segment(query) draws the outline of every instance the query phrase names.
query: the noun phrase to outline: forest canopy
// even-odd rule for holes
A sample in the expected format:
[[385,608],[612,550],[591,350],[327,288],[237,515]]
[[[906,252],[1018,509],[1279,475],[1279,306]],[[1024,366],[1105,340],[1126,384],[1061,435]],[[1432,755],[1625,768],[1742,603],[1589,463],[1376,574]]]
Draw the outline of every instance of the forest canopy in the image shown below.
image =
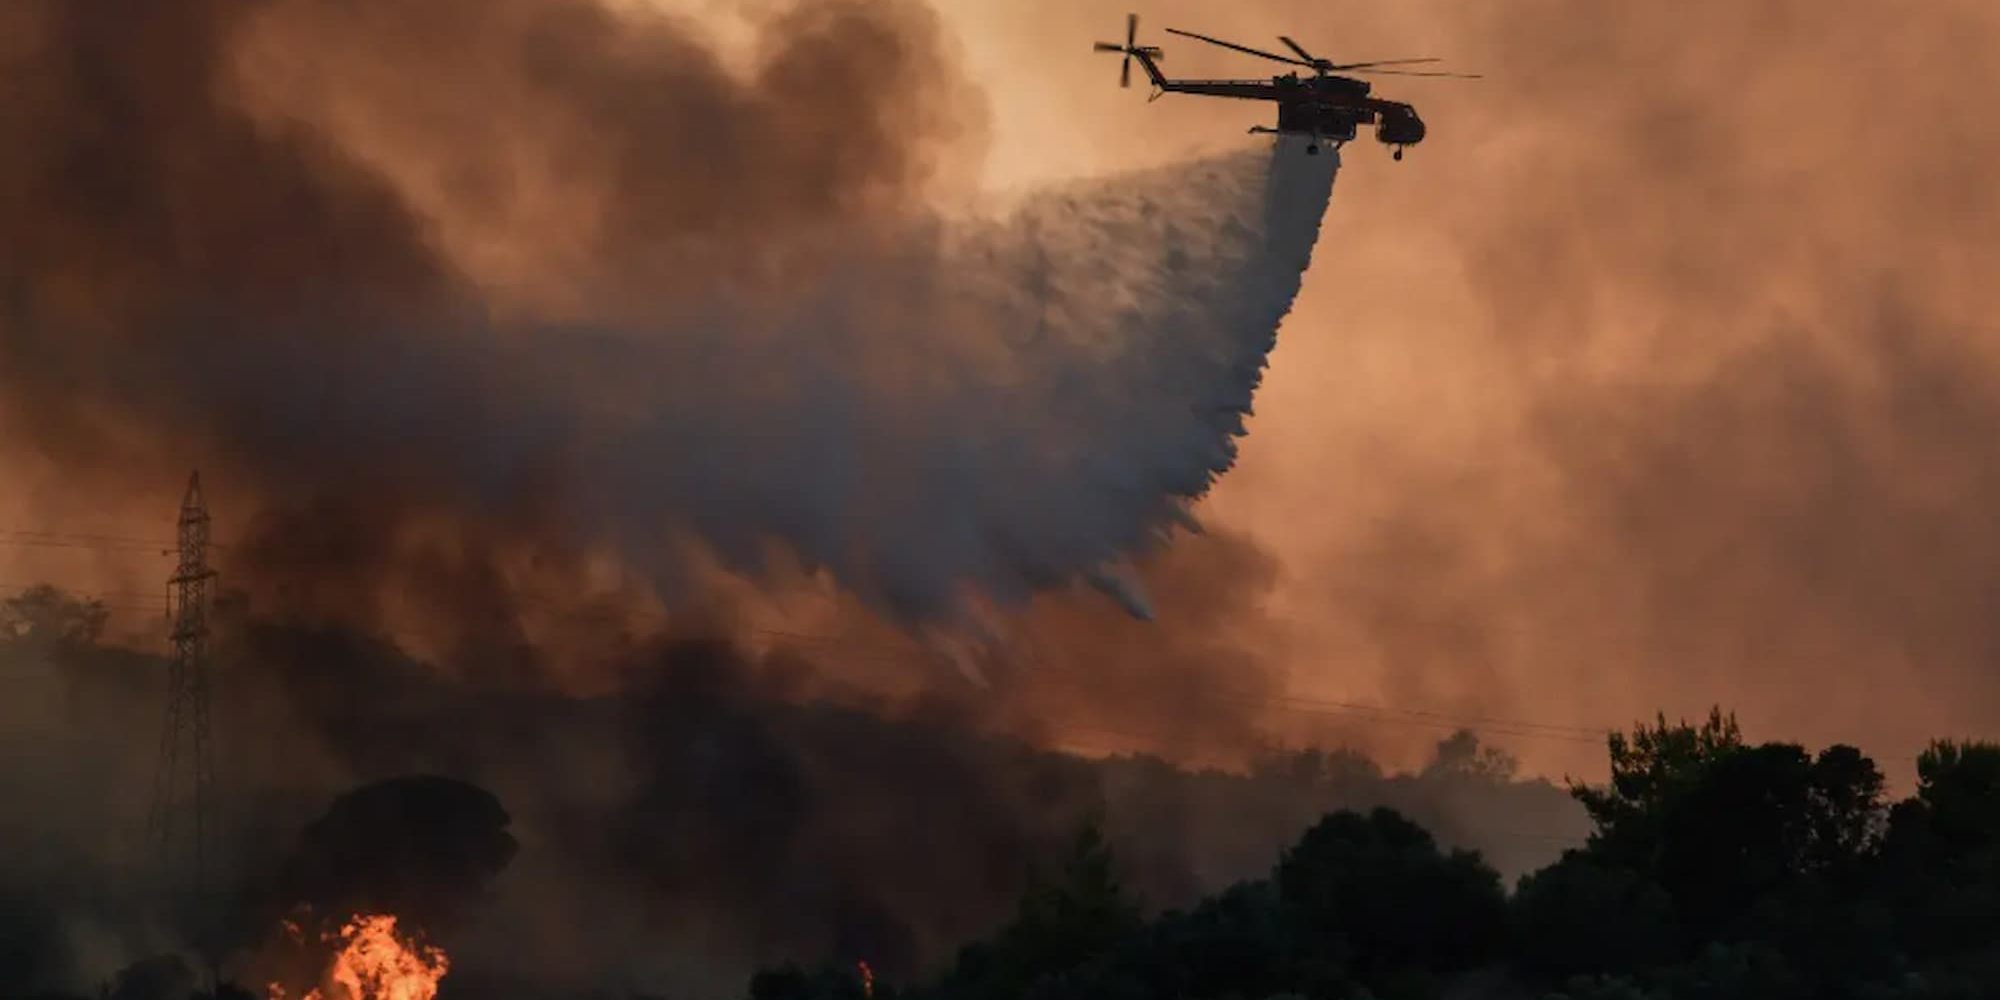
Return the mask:
[[[871,983],[870,995],[887,1000],[1104,1000],[1314,997],[1371,1000],[1478,997],[1554,1000],[1753,1000],[1970,998],[2000,996],[2000,744],[1937,740],[1919,757],[1915,794],[1891,803],[1879,767],[1854,747],[1745,742],[1736,720],[1717,711],[1700,723],[1658,721],[1609,738],[1610,781],[1571,789],[1595,824],[1589,841],[1505,890],[1499,875],[1475,852],[1441,849],[1426,830],[1391,809],[1330,812],[1277,858],[1269,875],[1145,919],[1102,840],[1086,832],[1064,873],[1029,893],[1011,922],[964,950],[939,976],[900,989]],[[833,963],[816,970],[787,967],[763,971],[750,985],[751,1000],[831,1000],[865,995],[851,972]]]

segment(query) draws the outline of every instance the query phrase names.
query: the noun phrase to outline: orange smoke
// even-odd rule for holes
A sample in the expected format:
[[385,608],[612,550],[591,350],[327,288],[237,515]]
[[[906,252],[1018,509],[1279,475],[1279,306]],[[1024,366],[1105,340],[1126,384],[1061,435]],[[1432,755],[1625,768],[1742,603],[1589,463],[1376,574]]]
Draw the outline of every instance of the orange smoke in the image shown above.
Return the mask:
[[[311,989],[298,1000],[433,1000],[450,966],[448,957],[441,948],[421,943],[409,935],[397,935],[397,917],[386,915],[357,915],[345,923],[338,932],[325,934],[324,941],[341,946],[319,984]],[[272,982],[267,987],[267,1000],[288,1000],[288,994],[282,983]],[[296,938],[300,935],[296,924],[286,920],[285,930]]]

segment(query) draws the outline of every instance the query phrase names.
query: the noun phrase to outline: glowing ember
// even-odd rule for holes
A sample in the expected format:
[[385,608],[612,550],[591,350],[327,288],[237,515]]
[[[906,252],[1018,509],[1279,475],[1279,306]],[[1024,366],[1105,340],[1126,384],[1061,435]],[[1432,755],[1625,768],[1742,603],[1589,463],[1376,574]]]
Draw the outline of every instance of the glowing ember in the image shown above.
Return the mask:
[[[316,987],[303,995],[299,1000],[434,1000],[439,982],[449,970],[449,960],[441,948],[398,938],[394,915],[360,915],[348,921],[337,934],[326,935],[327,942],[338,942],[341,946],[324,978],[324,989]],[[286,991],[280,983],[271,983],[267,988],[268,1000],[286,1000]]]
[[864,996],[872,998],[873,994],[874,976],[872,969],[866,961],[862,960],[857,962],[864,992]]

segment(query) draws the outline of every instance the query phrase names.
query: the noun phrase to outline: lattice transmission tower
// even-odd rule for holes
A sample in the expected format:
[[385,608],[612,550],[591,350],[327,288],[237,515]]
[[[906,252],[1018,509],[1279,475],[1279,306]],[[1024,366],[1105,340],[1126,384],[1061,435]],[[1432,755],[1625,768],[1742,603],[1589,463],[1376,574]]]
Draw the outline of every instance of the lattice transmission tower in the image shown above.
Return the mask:
[[168,616],[173,653],[169,671],[167,704],[148,825],[149,836],[157,852],[164,885],[172,895],[186,894],[180,902],[199,908],[207,896],[215,823],[214,746],[210,715],[210,679],[208,609],[213,571],[207,564],[210,521],[196,472],[192,474],[178,517],[178,562],[169,583]]

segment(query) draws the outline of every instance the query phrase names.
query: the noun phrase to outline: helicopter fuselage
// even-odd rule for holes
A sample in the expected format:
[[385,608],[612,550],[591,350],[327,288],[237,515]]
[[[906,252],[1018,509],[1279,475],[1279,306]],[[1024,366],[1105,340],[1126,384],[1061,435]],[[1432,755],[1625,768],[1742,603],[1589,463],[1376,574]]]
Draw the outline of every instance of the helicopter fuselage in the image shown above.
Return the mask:
[[1311,135],[1337,142],[1352,141],[1361,126],[1375,125],[1378,141],[1391,146],[1409,146],[1419,144],[1427,133],[1423,122],[1411,105],[1372,97],[1368,82],[1333,75],[1302,79],[1290,73],[1273,79],[1279,132]]

